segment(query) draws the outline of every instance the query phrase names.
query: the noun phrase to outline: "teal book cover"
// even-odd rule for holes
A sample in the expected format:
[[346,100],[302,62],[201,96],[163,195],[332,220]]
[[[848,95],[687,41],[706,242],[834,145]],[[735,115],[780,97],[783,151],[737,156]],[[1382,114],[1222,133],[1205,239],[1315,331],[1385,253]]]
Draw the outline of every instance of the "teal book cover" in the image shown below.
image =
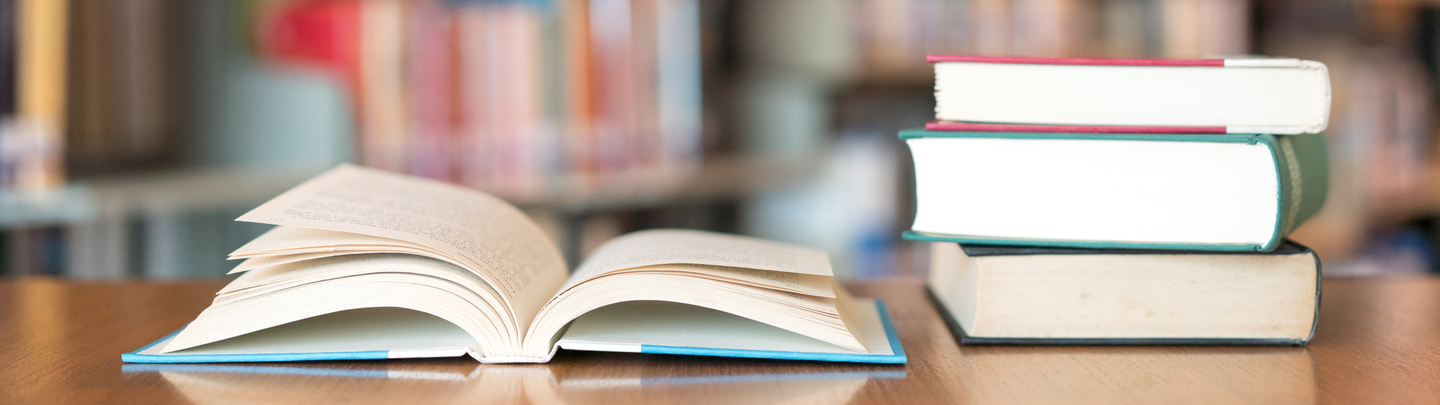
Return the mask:
[[[883,364],[906,364],[908,360],[884,303],[878,300],[873,300],[874,309],[882,328],[879,348],[871,342],[873,353],[850,353],[830,351],[787,350],[783,349],[767,350],[746,349],[733,347],[712,347],[624,342],[571,342],[563,339],[555,344],[560,348],[567,350],[679,355],[782,360]],[[176,331],[139,349],[121,355],[122,361],[128,363],[254,363],[277,362],[352,360],[380,360],[384,359],[461,357],[468,353],[463,349],[391,350],[380,348],[373,350],[297,350],[293,351],[239,350],[203,350],[199,353],[178,353],[162,354],[159,349],[180,331]]]

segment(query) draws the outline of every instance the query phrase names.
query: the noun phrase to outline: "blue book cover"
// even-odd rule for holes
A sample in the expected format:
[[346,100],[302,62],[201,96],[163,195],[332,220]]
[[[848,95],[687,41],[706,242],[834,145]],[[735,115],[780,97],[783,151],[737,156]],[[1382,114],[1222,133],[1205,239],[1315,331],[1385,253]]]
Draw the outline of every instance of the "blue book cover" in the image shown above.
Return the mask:
[[[862,324],[873,323],[874,328],[861,325],[858,329],[869,353],[857,352],[825,343],[771,326],[717,311],[685,305],[649,302],[620,304],[595,311],[599,317],[577,319],[555,344],[556,349],[788,360],[889,364],[906,364],[907,358],[883,302],[876,300],[857,300],[856,322]],[[237,363],[457,357],[475,353],[464,346],[439,347],[427,342],[400,348],[374,347],[370,350],[323,350],[324,345],[273,344],[256,339],[247,347],[243,342],[225,347],[200,347],[169,353],[159,353],[161,349],[178,331],[129,353],[122,354],[122,361],[129,363]],[[603,316],[605,311],[630,313],[647,308],[656,316],[630,316],[614,322]],[[546,362],[550,357],[529,360],[479,358],[483,362]],[[359,346],[397,344],[392,338],[359,343]],[[308,347],[312,350],[281,351],[274,348]],[[357,343],[350,341],[335,346],[356,347]],[[410,324],[417,329],[439,326]],[[675,330],[687,331],[689,335],[676,335]]]

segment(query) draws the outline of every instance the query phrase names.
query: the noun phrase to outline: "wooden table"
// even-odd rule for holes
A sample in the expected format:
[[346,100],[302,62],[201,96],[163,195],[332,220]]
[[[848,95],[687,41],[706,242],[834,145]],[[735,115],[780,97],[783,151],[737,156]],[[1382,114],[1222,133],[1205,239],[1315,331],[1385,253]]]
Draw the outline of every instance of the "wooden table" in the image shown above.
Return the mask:
[[483,365],[468,359],[249,364],[159,365],[121,364],[119,356],[182,326],[207,305],[221,284],[78,284],[45,279],[0,281],[0,403],[295,403],[447,402],[614,403],[931,403],[1258,403],[1407,403],[1440,401],[1440,278],[1415,278],[1398,280],[1325,280],[1321,326],[1309,347],[959,347],[928,302],[918,280],[892,280],[851,285],[856,294],[885,299],[911,363],[902,367],[632,354],[562,353],[547,365]]

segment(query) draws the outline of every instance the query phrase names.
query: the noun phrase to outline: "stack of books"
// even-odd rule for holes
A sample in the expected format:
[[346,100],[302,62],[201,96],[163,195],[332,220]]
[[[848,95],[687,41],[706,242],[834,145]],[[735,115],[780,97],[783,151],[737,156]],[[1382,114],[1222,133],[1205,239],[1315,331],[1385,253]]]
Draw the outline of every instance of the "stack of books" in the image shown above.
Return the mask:
[[1276,58],[1185,60],[1051,59],[929,56],[935,67],[937,121],[899,134],[912,150],[915,165],[916,217],[906,239],[933,242],[929,290],[964,344],[1306,344],[1315,330],[1320,292],[1320,264],[1314,251],[1285,238],[1321,208],[1328,190],[1328,163],[1323,131],[1328,121],[1330,90],[1327,68],[1319,62]]

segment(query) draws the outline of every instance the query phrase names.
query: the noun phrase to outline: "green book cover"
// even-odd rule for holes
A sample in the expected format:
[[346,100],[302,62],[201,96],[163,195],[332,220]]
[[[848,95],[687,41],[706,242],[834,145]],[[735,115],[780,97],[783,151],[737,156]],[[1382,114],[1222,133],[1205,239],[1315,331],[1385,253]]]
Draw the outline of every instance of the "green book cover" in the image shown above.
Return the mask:
[[1282,240],[1320,210],[1328,193],[1329,175],[1328,152],[1323,134],[1283,135],[1257,134],[1199,134],[1193,135],[1147,134],[1038,133],[929,131],[918,129],[900,131],[900,140],[923,138],[961,138],[1091,140],[1234,143],[1263,144],[1268,147],[1274,157],[1275,172],[1255,174],[1278,176],[1279,195],[1272,237],[1264,244],[1201,244],[1090,240],[1051,240],[999,237],[980,235],[961,235],[908,231],[902,236],[909,240],[933,242],[951,242],[982,245],[1031,246],[1100,248],[1167,249],[1222,251],[1254,251],[1267,252],[1276,248]]

